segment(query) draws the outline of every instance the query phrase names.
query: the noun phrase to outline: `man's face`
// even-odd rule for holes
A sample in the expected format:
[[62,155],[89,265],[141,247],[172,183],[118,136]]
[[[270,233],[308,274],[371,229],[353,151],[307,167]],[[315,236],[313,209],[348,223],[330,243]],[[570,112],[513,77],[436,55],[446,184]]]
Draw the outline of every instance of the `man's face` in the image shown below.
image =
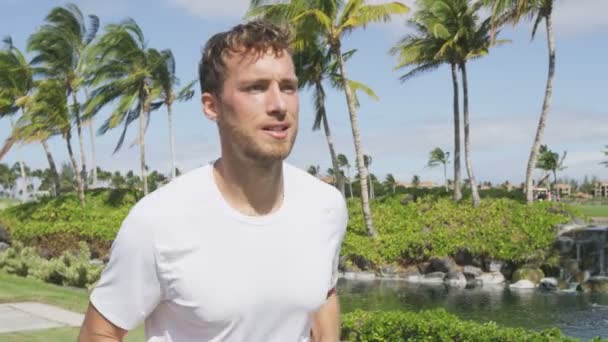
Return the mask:
[[233,54],[225,60],[227,74],[219,98],[216,97],[217,120],[223,147],[222,153],[234,153],[238,157],[242,157],[260,162],[267,162],[283,160],[288,156],[293,146],[298,131],[298,114],[299,102],[297,90],[297,80],[291,56],[286,52],[276,55],[270,49],[268,53],[258,55],[248,54]]

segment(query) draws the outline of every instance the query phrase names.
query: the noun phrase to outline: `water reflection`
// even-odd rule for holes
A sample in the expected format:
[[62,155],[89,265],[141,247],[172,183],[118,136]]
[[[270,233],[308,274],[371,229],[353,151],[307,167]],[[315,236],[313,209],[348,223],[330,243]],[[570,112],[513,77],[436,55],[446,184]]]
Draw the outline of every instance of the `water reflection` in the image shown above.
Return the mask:
[[589,295],[573,292],[548,293],[537,290],[511,290],[503,286],[493,287],[481,287],[469,289],[451,289],[442,285],[434,286],[407,283],[398,281],[380,280],[363,282],[340,279],[338,286],[343,311],[348,312],[356,309],[375,310],[422,310],[442,307],[464,319],[486,322],[494,321],[503,326],[522,327],[533,329],[542,329],[558,327],[566,334],[575,337],[586,339],[596,336],[608,338],[608,295]]

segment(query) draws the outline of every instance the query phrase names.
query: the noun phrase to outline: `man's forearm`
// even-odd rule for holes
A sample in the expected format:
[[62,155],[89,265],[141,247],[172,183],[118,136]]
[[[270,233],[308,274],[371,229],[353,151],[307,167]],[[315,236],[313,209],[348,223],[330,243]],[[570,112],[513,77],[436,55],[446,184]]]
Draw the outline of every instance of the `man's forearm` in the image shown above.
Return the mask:
[[312,337],[312,342],[335,342],[339,341],[340,327],[340,308],[337,294],[333,293],[328,299],[326,303],[316,312],[313,314]]

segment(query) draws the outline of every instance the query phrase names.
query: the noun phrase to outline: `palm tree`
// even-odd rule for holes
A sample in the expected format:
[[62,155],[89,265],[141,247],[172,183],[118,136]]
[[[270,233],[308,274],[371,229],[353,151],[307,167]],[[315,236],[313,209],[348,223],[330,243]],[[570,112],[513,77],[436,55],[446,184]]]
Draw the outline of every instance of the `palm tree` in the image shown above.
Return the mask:
[[158,73],[157,77],[159,81],[162,90],[161,97],[164,104],[167,108],[169,132],[169,136],[171,160],[171,179],[176,178],[175,151],[175,144],[173,131],[172,106],[175,101],[189,101],[194,95],[194,87],[196,80],[192,81],[182,88],[178,90],[176,88],[179,84],[179,80],[176,75],[176,65],[173,53],[169,50],[165,50],[166,63],[158,69]]
[[28,51],[36,53],[32,61],[33,65],[44,65],[46,77],[58,80],[63,84],[67,96],[72,96],[71,113],[76,125],[79,144],[82,170],[81,171],[82,184],[86,187],[87,182],[86,161],[82,129],[82,120],[78,98],[78,93],[83,82],[83,76],[86,68],[85,57],[87,47],[93,40],[99,28],[99,18],[94,15],[89,15],[89,25],[87,26],[85,17],[77,6],[73,4],[68,4],[63,7],[54,7],[45,19],[46,23],[28,39]]
[[419,187],[420,183],[420,177],[417,175],[413,175],[411,183],[412,187],[416,189],[417,188]]
[[453,198],[456,202],[462,200],[461,181],[461,136],[459,106],[459,88],[457,72],[457,61],[452,51],[441,52],[447,39],[444,34],[445,30],[439,31],[435,27],[441,27],[431,12],[434,1],[417,0],[418,12],[407,22],[414,32],[407,35],[391,48],[390,53],[398,56],[398,63],[395,69],[399,70],[405,68],[414,67],[400,77],[400,81],[404,82],[420,74],[435,70],[445,63],[450,65],[453,90],[453,113],[454,135],[454,191]]
[[529,19],[534,19],[531,37],[533,40],[538,27],[543,20],[545,21],[548,51],[548,74],[542,108],[534,140],[527,163],[525,189],[527,202],[532,203],[534,199],[533,196],[533,172],[537,162],[543,138],[544,130],[551,107],[556,60],[556,51],[553,24],[553,11],[555,0],[483,0],[483,3],[491,8],[493,28],[506,23],[511,23],[515,26],[522,18]]
[[393,175],[389,173],[386,177],[385,182],[384,182],[387,187],[391,188],[392,192],[392,194],[395,194],[396,187],[397,183]]
[[[73,151],[71,143],[72,118],[70,117],[64,85],[58,80],[51,79],[42,81],[36,88],[36,90],[28,104],[26,113],[19,123],[15,131],[16,136],[19,138],[36,140],[54,135],[60,135],[65,139],[72,170],[78,170],[78,166]],[[75,183],[75,189],[82,205],[85,206],[85,198],[83,181],[79,172],[74,171],[73,175]],[[62,188],[56,184],[57,191]]]
[[369,183],[369,196],[370,200],[375,198],[375,194],[374,190],[373,183],[371,176],[371,172],[369,170],[370,165],[371,167],[372,161],[372,157],[369,155],[364,155],[364,164],[366,171],[367,175],[367,179]]
[[445,185],[446,192],[449,191],[448,185],[447,172],[447,165],[449,162],[449,152],[445,151],[438,147],[437,147],[430,152],[429,160],[427,164],[427,167],[433,168],[443,164]]
[[346,179],[348,183],[349,187],[349,192],[351,198],[353,196],[352,183],[352,181],[350,171],[351,166],[347,158],[344,154],[338,154],[337,159],[338,165],[340,169],[342,168],[346,168]]
[[369,203],[368,193],[367,175],[364,164],[356,106],[356,100],[351,86],[350,86],[342,51],[342,40],[344,36],[354,30],[375,22],[388,22],[392,15],[405,13],[410,9],[399,1],[376,4],[368,4],[360,0],[337,1],[315,0],[293,0],[289,3],[260,0],[250,0],[254,16],[257,10],[261,13],[274,11],[297,26],[302,25],[305,29],[299,31],[318,38],[322,43],[326,45],[336,62],[346,98],[354,141],[358,171],[361,175],[361,201],[367,229],[370,236],[376,237],[377,233],[374,228]]
[[316,165],[312,165],[308,168],[307,172],[315,177],[320,177],[320,167],[319,165],[315,166]]
[[[608,145],[606,145],[604,150],[602,151],[601,152],[605,155],[603,156],[608,156]],[[603,161],[599,164],[602,164],[606,166],[607,168],[608,166],[608,160],[604,161]]]
[[[23,53],[13,45],[12,37],[6,37],[2,40],[6,48],[0,51],[0,117],[10,116],[11,129],[15,129],[15,123],[13,117],[15,113],[19,111],[23,114],[34,86],[34,74],[40,72],[41,70],[32,66],[26,59]],[[26,193],[28,188],[29,183],[22,159],[19,160],[19,167],[21,177],[25,184],[24,188]],[[0,159],[7,153],[16,141],[9,138],[0,153]],[[50,156],[50,152],[44,140],[41,140],[47,157]]]
[[148,195],[148,184],[146,175],[145,150],[145,132],[151,111],[163,104],[153,103],[154,99],[159,98],[161,90],[155,77],[160,73],[159,69],[166,66],[167,51],[160,52],[155,49],[148,48],[142,30],[133,19],[128,19],[119,24],[111,24],[106,26],[104,35],[91,47],[91,58],[89,74],[91,85],[96,86],[85,106],[85,115],[89,117],[95,115],[104,106],[116,100],[118,102],[111,115],[104,123],[99,131],[101,135],[123,123],[123,130],[114,152],[118,151],[123,144],[127,128],[135,120],[139,120],[139,131],[137,142],[140,148],[140,168],[143,181],[143,189],[144,195]]
[[538,182],[541,183],[547,178],[550,173],[554,176],[554,184],[558,183],[557,182],[557,171],[561,171],[565,169],[564,162],[567,155],[567,151],[564,151],[563,155],[560,157],[559,153],[554,152],[547,147],[547,145],[541,145],[539,153],[539,157],[536,166],[536,168],[540,169],[545,171],[546,175]]

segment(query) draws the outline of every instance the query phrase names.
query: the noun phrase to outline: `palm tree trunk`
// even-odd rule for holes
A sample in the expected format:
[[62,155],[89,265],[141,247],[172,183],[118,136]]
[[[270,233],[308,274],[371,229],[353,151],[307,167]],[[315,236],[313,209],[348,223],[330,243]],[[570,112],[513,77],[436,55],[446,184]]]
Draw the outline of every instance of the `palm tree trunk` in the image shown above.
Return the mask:
[[81,174],[77,171],[79,170],[77,162],[74,156],[72,147],[71,142],[71,135],[69,132],[65,138],[67,145],[69,155],[73,170],[75,180],[76,184],[76,191],[82,206],[85,206],[84,186],[82,182]]
[[93,177],[92,184],[93,189],[97,186],[98,178],[97,168],[96,161],[95,138],[94,137],[93,118],[91,118],[88,124],[90,136],[91,149],[92,177]]
[[[94,128],[94,119],[95,118],[91,117],[88,122],[89,131],[91,147],[91,157],[92,177],[93,177],[92,184],[93,189],[97,186],[98,178],[96,159],[95,139]],[[85,91],[85,96],[88,101],[89,95],[87,88],[85,86],[84,93]]]
[[350,166],[348,166],[347,169],[348,184],[349,186],[350,196],[348,197],[353,197],[352,181],[351,179],[350,170]]
[[553,88],[553,83],[555,72],[555,64],[556,56],[554,35],[552,23],[552,15],[550,10],[545,18],[547,35],[549,59],[548,74],[542,110],[532,148],[530,153],[526,171],[526,182],[525,187],[527,203],[529,204],[533,203],[533,190],[532,179],[535,166],[537,162],[540,148],[543,138],[544,130],[551,107]]
[[[77,133],[79,141],[80,154],[82,167],[81,174],[81,179],[83,183],[83,189],[87,189],[87,182],[86,161],[86,157],[85,153],[84,142],[82,134],[82,125],[79,110],[79,104],[77,101],[76,91],[72,91],[72,96],[74,112],[75,120],[76,118]],[[79,172],[76,169],[75,172]]]
[[463,111],[464,131],[465,153],[465,163],[472,193],[472,199],[474,207],[478,207],[480,203],[480,198],[474,174],[472,164],[471,152],[470,131],[469,109],[468,100],[468,86],[466,68],[466,63],[461,63],[460,67],[462,75],[463,99]]
[[444,161],[443,165],[444,167],[444,179],[446,192],[448,192],[449,191],[447,175],[447,165]]
[[321,106],[322,117],[322,121],[325,135],[327,143],[329,148],[332,165],[334,172],[334,176],[336,179],[338,188],[341,192],[344,197],[345,195],[345,185],[338,162],[331,133],[328,122],[325,109],[325,93],[323,88],[320,82],[316,82],[315,85],[317,96],[318,105]]
[[146,172],[145,153],[145,141],[144,137],[145,133],[145,112],[144,105],[145,101],[142,101],[142,105],[140,110],[139,121],[139,137],[138,137],[140,148],[140,165],[143,184],[143,188],[144,196],[148,194],[148,185]]
[[453,198],[456,202],[462,200],[461,183],[460,149],[460,131],[459,108],[459,96],[457,72],[455,63],[451,63],[451,69],[453,85],[453,99],[454,133],[454,180],[453,184],[454,190]]
[[171,178],[172,180],[176,178],[176,173],[175,152],[175,145],[173,129],[172,116],[172,106],[173,105],[169,104],[167,105],[168,115],[169,135],[170,143],[171,165]]
[[355,150],[357,165],[360,177],[361,195],[362,208],[368,233],[371,237],[376,238],[377,236],[373,223],[368,194],[367,173],[364,162],[360,136],[360,132],[353,94],[349,84],[347,81],[348,79],[340,46],[338,45],[334,47],[335,53],[342,78],[343,88],[344,88],[351,124],[352,132],[354,140]]
[[[20,172],[21,177],[24,183],[24,188],[23,193],[26,198],[27,198],[28,188],[29,183],[25,170],[24,164],[21,158],[21,153],[19,153],[18,164],[19,164]],[[11,129],[14,130],[15,126],[14,120],[11,116],[10,119]],[[25,109],[21,108],[22,112],[22,115],[25,115],[24,110]]]
[[55,162],[48,145],[47,140],[42,140],[41,143],[45,152],[51,173],[53,178],[54,196],[59,196],[60,194],[60,181]]

